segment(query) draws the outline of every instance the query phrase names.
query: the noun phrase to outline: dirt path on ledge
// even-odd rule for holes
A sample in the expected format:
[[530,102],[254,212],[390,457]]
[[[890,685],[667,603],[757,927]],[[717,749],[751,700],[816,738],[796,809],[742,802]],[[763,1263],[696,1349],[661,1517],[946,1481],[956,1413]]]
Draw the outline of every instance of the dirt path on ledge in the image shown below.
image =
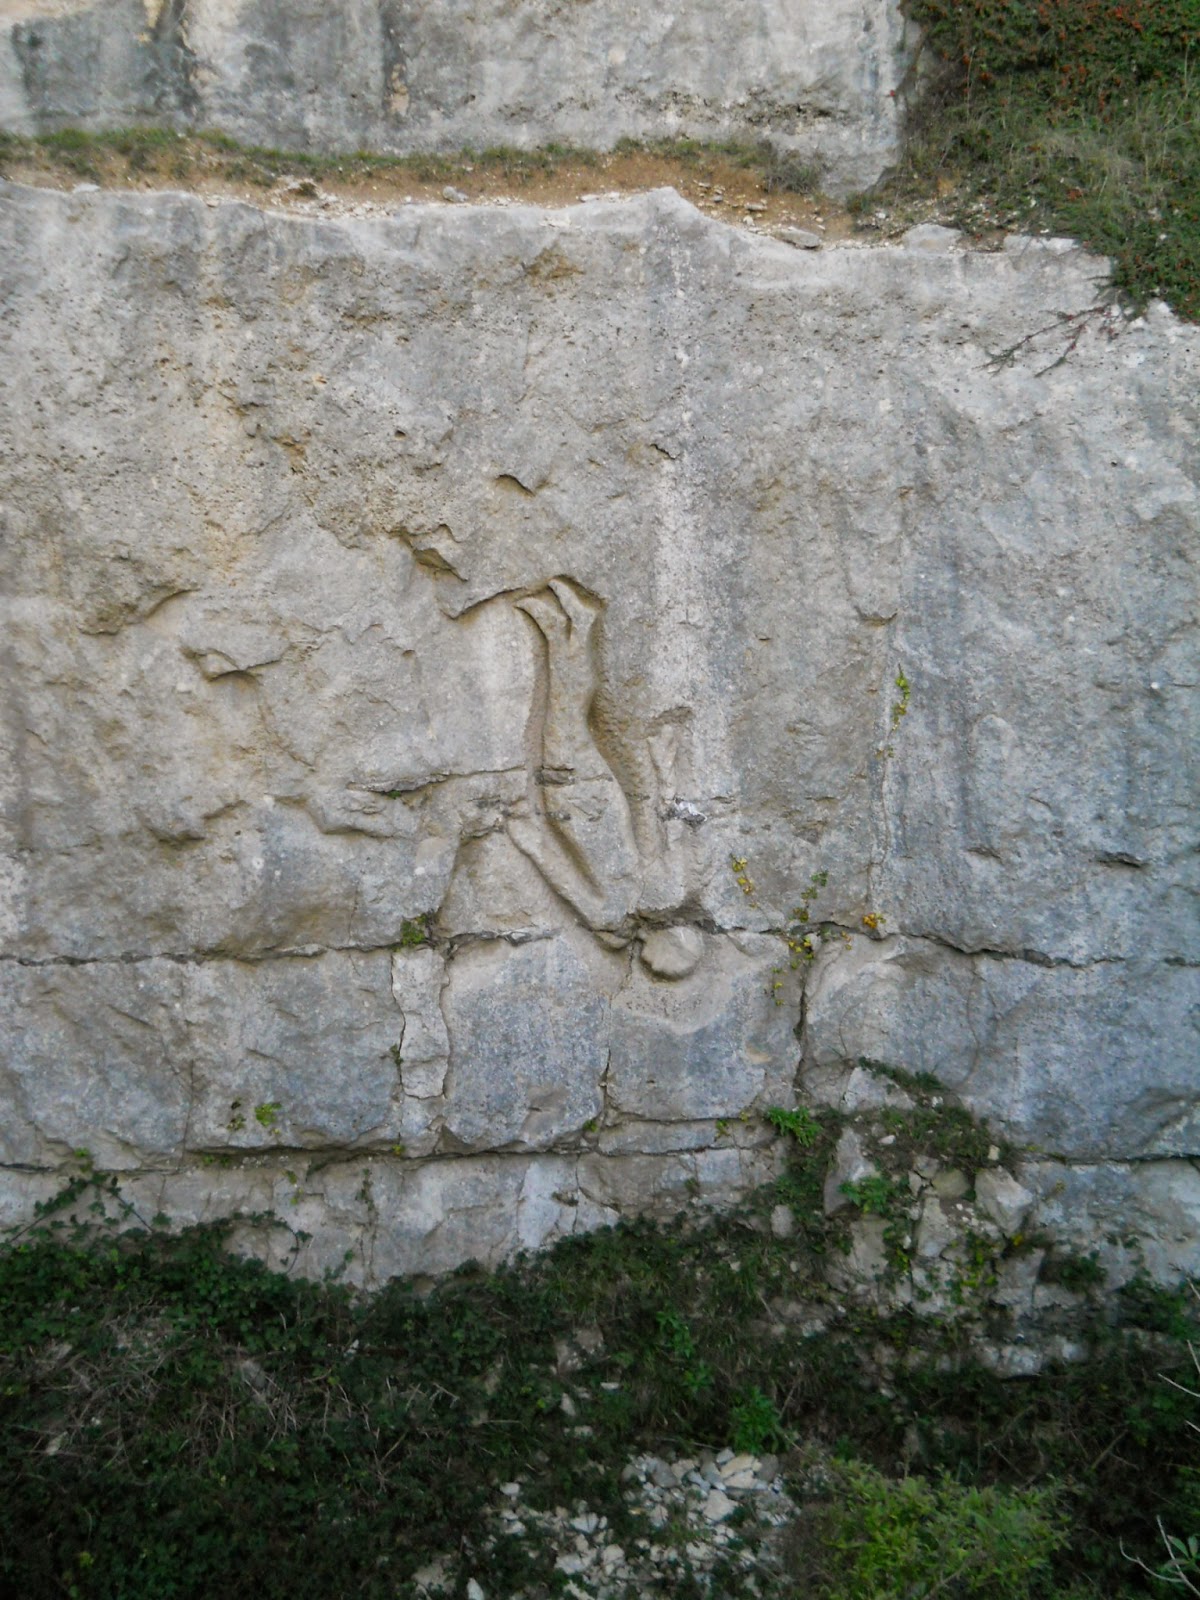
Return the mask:
[[919,221],[937,220],[943,208],[936,198],[883,210],[861,203],[850,206],[818,193],[783,186],[795,176],[747,153],[728,154],[701,148],[666,153],[642,148],[612,152],[489,152],[482,156],[340,157],[318,158],[237,149],[223,141],[142,131],[115,135],[61,135],[47,141],[9,140],[0,148],[0,175],[16,182],[69,190],[85,183],[144,191],[178,189],[304,213],[369,216],[389,213],[405,203],[528,204],[555,207],[601,197],[615,197],[671,186],[703,212],[751,231],[774,232],[786,227],[803,228],[825,242],[855,240],[865,243],[896,236]]

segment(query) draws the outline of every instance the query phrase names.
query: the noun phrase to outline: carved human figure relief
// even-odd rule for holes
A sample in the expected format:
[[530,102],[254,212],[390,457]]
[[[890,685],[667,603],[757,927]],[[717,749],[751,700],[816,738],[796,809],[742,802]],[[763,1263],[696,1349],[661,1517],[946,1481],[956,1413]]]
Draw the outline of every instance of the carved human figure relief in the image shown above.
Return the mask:
[[626,945],[648,918],[659,925],[643,935],[643,960],[658,977],[681,978],[696,968],[704,943],[696,928],[660,926],[681,909],[690,889],[686,836],[695,819],[674,797],[680,734],[678,718],[658,729],[642,750],[619,736],[603,702],[602,600],[572,579],[558,576],[514,604],[533,624],[539,666],[530,724],[530,774],[527,815],[509,817],[506,828],[514,844],[533,863],[553,890],[598,937],[610,945]]

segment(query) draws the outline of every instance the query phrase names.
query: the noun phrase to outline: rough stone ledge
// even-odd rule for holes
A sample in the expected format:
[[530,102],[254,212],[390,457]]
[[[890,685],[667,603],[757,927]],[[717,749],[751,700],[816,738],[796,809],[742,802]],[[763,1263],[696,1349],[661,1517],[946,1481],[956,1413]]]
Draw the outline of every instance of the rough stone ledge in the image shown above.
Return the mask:
[[[341,1156],[302,1174],[279,1158],[132,1170],[119,1175],[120,1198],[133,1208],[123,1225],[139,1226],[162,1214],[174,1228],[235,1217],[232,1242],[239,1251],[314,1277],[332,1273],[369,1288],[397,1275],[438,1274],[472,1259],[494,1267],[520,1250],[543,1248],[564,1237],[608,1226],[635,1214],[669,1219],[685,1212],[698,1220],[777,1176],[787,1155],[783,1141],[765,1148],[682,1151],[660,1154],[504,1155],[409,1161],[378,1155]],[[1058,1248],[1094,1256],[1111,1290],[1142,1274],[1165,1286],[1200,1276],[1200,1242],[1192,1222],[1200,1203],[1200,1162],[1185,1159],[1098,1163],[1029,1159],[1016,1162],[1014,1173],[1031,1202],[1019,1225],[1024,1235],[1048,1234]],[[57,1195],[78,1167],[55,1171],[0,1165],[0,1230],[22,1229],[35,1221],[35,1207]],[[90,1195],[60,1215],[88,1223]]]
[[302,150],[402,153],[504,145],[530,148],[553,141],[609,148],[621,138],[765,139],[820,165],[830,186],[863,187],[876,179],[897,150],[901,92],[915,39],[895,0],[732,0],[718,11],[701,0],[687,0],[667,11],[615,0],[549,8],[539,0],[448,0],[432,8],[381,0],[191,0],[168,6],[139,0],[6,0],[0,6],[0,126],[18,133],[145,124],[217,130],[252,144]]
[[[687,1210],[697,1216],[726,1205],[779,1172],[784,1149],[778,1141],[759,1149],[721,1149],[653,1155],[489,1155],[420,1162],[360,1154],[304,1176],[281,1163],[201,1164],[120,1173],[120,1198],[134,1208],[125,1225],[136,1226],[162,1214],[174,1228],[238,1216],[232,1240],[236,1249],[314,1277],[334,1273],[369,1288],[398,1275],[442,1273],[471,1260],[493,1267],[520,1250],[541,1248],[563,1237],[610,1225],[632,1214],[669,1218]],[[53,1198],[78,1168],[53,1173],[9,1166],[0,1189],[0,1228],[21,1228],[35,1220],[34,1206]],[[89,1195],[62,1216],[88,1222]],[[280,1226],[241,1220],[273,1212]]]

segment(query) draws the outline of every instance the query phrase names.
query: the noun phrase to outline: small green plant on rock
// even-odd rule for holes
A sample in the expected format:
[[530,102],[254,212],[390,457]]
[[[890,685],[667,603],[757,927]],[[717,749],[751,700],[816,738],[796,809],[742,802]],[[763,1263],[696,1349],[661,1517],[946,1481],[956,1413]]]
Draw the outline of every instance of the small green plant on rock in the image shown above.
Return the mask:
[[[793,972],[816,959],[817,949],[815,938],[825,939],[830,931],[827,926],[814,929],[810,927],[811,910],[822,889],[828,885],[828,872],[823,870],[813,872],[807,885],[801,893],[799,903],[789,911],[784,927],[772,930],[786,945],[789,956],[789,967]],[[749,875],[747,857],[734,856],[729,859],[736,884],[751,905],[757,907],[754,897],[758,887]],[[785,967],[781,965],[772,968],[767,992],[777,1006],[784,1003],[783,996]]]
[[280,1102],[268,1101],[256,1105],[254,1109],[254,1116],[257,1123],[269,1133],[274,1134],[278,1132],[279,1126],[279,1119],[282,1106]]
[[1040,1276],[1042,1282],[1056,1284],[1072,1293],[1083,1294],[1103,1286],[1107,1279],[1107,1274],[1098,1257],[1098,1252],[1094,1251],[1085,1254],[1075,1253],[1062,1249],[1052,1249],[1043,1263]]
[[783,1443],[786,1437],[778,1409],[772,1399],[757,1386],[752,1386],[738,1394],[730,1410],[731,1442],[735,1451],[759,1454]]
[[900,1185],[887,1175],[880,1173],[867,1176],[859,1180],[845,1182],[840,1185],[840,1192],[865,1215],[888,1217],[903,1192]]
[[828,884],[828,872],[817,871],[811,874],[809,883],[801,893],[799,904],[790,910],[788,924],[783,933],[784,941],[789,951],[791,968],[794,972],[802,963],[811,964],[817,954],[812,931],[809,927],[812,907],[822,890]]
[[[894,680],[895,687],[899,692],[899,696],[891,705],[889,715],[890,732],[894,736],[898,730],[901,722],[908,713],[911,699],[911,685],[901,667]],[[894,745],[890,742],[877,751],[877,756],[881,759],[890,759],[895,753]]]
[[820,1125],[810,1111],[804,1108],[789,1110],[776,1106],[767,1109],[764,1113],[765,1120],[773,1126],[779,1133],[788,1135],[794,1139],[801,1148],[811,1148],[816,1142],[820,1133]]
[[430,914],[426,913],[418,917],[402,921],[400,935],[396,948],[402,950],[408,950],[423,947],[431,942]]
[[756,885],[749,876],[747,858],[733,856],[731,860],[731,866],[737,886],[745,897],[753,903],[753,897],[756,891]]
[[930,1155],[946,1165],[963,1169],[969,1176],[991,1162],[1007,1163],[1015,1152],[1001,1139],[994,1138],[986,1123],[972,1116],[965,1108],[947,1103],[944,1087],[933,1074],[908,1072],[866,1057],[858,1058],[858,1067],[897,1086],[915,1103],[905,1109],[885,1105],[878,1116],[886,1134],[891,1136],[894,1157],[910,1158],[919,1153]]
[[912,1240],[911,1196],[905,1183],[885,1173],[877,1173],[839,1185],[840,1191],[865,1217],[876,1217],[884,1222],[883,1240],[890,1268],[894,1273],[908,1274],[912,1265],[910,1252]]
[[969,1228],[964,1231],[958,1253],[958,1267],[949,1284],[951,1299],[957,1305],[967,1306],[977,1304],[980,1297],[995,1287],[998,1281],[997,1266],[997,1244],[995,1240],[974,1229]]
[[657,1322],[666,1352],[676,1367],[683,1386],[690,1394],[698,1394],[711,1387],[713,1380],[712,1371],[708,1363],[698,1357],[695,1339],[685,1319],[675,1310],[669,1309],[658,1312]]

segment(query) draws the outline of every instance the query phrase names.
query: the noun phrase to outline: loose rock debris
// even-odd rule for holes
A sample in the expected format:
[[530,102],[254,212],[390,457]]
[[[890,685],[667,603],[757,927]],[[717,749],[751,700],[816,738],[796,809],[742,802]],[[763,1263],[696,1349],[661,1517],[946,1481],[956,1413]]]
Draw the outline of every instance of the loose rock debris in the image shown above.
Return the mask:
[[[683,1577],[715,1596],[767,1596],[777,1571],[772,1535],[795,1517],[796,1507],[786,1493],[777,1458],[725,1450],[672,1460],[650,1454],[637,1454],[622,1471],[626,1501],[632,1520],[644,1526],[644,1533],[618,1538],[607,1519],[582,1501],[545,1511],[528,1506],[519,1480],[499,1485],[488,1538],[491,1549],[502,1539],[534,1540],[554,1553],[554,1570],[564,1577],[560,1592],[580,1600],[630,1600],[643,1594],[669,1594]],[[432,1599],[453,1592],[457,1558],[448,1554],[414,1574],[418,1594]],[[471,1600],[539,1600],[546,1591],[536,1586],[504,1597],[492,1593],[485,1582],[472,1575],[467,1586]]]

